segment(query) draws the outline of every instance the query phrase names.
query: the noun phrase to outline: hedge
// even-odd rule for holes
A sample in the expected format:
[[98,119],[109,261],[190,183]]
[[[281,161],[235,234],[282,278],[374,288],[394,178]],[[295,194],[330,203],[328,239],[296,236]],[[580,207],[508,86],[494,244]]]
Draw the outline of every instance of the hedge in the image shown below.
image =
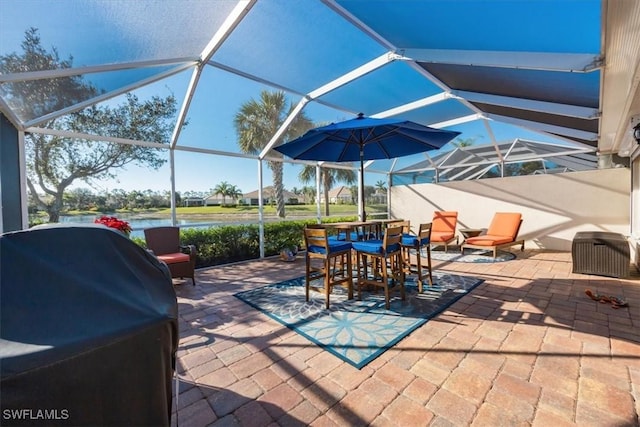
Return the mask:
[[[198,253],[196,263],[196,268],[212,266],[259,258],[259,224],[249,224],[247,225],[229,225],[204,228],[187,228],[181,229],[181,243],[185,245],[195,245]],[[303,230],[306,225],[317,223],[314,219],[304,220],[272,222],[264,224],[265,246],[265,256],[271,256],[279,254],[282,249],[295,247],[300,250],[304,247]],[[328,219],[324,222],[331,222],[354,221],[354,216]],[[144,238],[133,238],[132,240],[143,247],[147,247]]]

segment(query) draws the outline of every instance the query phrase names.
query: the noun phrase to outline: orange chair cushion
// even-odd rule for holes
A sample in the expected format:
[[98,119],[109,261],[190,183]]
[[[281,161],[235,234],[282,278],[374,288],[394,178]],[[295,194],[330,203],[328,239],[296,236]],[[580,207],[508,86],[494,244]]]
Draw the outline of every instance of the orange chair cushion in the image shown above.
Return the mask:
[[431,234],[431,242],[443,242],[448,241],[454,238],[455,234],[449,231],[445,231],[435,232],[432,229]]
[[465,243],[473,245],[484,246],[493,246],[511,242],[515,239],[514,238],[502,236],[490,235],[485,235],[474,237],[466,239]]
[[490,225],[487,231],[487,235],[508,237],[507,242],[515,239],[520,225],[521,217],[521,213],[515,213],[497,212],[494,216]]
[[458,212],[454,211],[438,211],[434,213],[432,223],[432,234],[439,232],[445,232],[454,233],[457,224],[457,220]]
[[158,255],[157,258],[163,261],[168,264],[180,263],[185,262],[190,262],[190,255],[188,254],[177,252],[179,253],[172,253],[168,254]]

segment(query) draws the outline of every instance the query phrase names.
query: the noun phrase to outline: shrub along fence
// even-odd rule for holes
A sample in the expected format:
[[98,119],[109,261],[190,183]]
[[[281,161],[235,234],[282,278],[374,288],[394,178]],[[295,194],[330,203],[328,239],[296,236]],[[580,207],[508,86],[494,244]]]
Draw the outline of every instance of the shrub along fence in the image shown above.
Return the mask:
[[[185,245],[195,245],[198,253],[196,264],[196,268],[206,267],[259,258],[259,224],[250,224],[248,225],[230,225],[205,228],[189,228],[181,229],[181,243]],[[287,221],[264,223],[265,245],[265,256],[271,256],[278,255],[281,250],[294,247],[300,249],[304,247],[303,229],[308,224],[316,224],[316,219]],[[354,221],[356,217],[340,217],[324,221],[331,222]],[[143,238],[132,238],[138,244],[146,248],[146,244]]]

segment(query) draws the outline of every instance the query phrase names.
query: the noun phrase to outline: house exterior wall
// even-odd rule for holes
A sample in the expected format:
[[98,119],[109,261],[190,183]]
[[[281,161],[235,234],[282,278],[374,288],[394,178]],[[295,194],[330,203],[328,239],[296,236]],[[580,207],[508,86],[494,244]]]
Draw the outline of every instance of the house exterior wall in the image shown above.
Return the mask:
[[570,250],[573,237],[578,231],[608,231],[621,233],[626,236],[630,234],[630,206],[631,178],[630,170],[624,168],[544,175],[497,178],[436,184],[418,184],[406,186],[391,186],[390,191],[390,217],[410,220],[413,228],[422,222],[430,222],[435,210],[458,210],[458,228],[487,228],[496,211],[515,211],[523,213],[523,221],[519,236],[526,240],[526,247],[566,251]]
[[[3,114],[0,114],[0,233],[19,230],[28,227],[26,212],[26,203],[23,198],[21,182],[20,157],[20,143],[17,129],[13,125]],[[25,212],[23,212],[23,204],[25,208]]]
[[630,227],[632,236],[631,243],[631,248],[632,258],[638,269],[640,270],[640,147],[636,147],[632,156],[631,169],[631,199],[630,203],[631,207],[630,211],[631,223]]
[[[340,196],[330,197],[330,203],[337,204],[342,204],[351,203],[351,195],[338,195]],[[324,202],[324,198],[322,197],[320,202]]]

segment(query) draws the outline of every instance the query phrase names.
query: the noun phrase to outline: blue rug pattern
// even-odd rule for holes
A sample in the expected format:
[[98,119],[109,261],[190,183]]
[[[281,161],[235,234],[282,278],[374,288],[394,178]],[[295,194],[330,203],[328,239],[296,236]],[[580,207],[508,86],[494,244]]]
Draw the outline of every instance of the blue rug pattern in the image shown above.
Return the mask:
[[[465,249],[464,254],[460,252],[459,248],[454,246],[446,252],[442,250],[432,250],[431,253],[432,260],[469,263],[492,263],[509,261],[515,259],[516,255],[510,252],[498,250],[496,258],[494,258],[492,250],[472,249]],[[424,251],[422,255],[426,257],[426,251]]]
[[433,273],[434,286],[430,287],[425,284],[422,295],[418,293],[416,284],[409,277],[405,283],[406,300],[402,302],[398,290],[392,291],[391,310],[385,310],[384,295],[381,289],[376,293],[362,291],[362,301],[357,300],[357,291],[354,291],[354,299],[348,301],[345,287],[338,286],[334,287],[329,311],[325,309],[324,297],[322,293],[311,291],[309,303],[305,301],[304,277],[298,278],[235,294],[236,297],[305,337],[314,343],[355,367],[360,369],[397,343],[414,330],[441,312],[484,281],[476,278],[442,273],[437,271]]

